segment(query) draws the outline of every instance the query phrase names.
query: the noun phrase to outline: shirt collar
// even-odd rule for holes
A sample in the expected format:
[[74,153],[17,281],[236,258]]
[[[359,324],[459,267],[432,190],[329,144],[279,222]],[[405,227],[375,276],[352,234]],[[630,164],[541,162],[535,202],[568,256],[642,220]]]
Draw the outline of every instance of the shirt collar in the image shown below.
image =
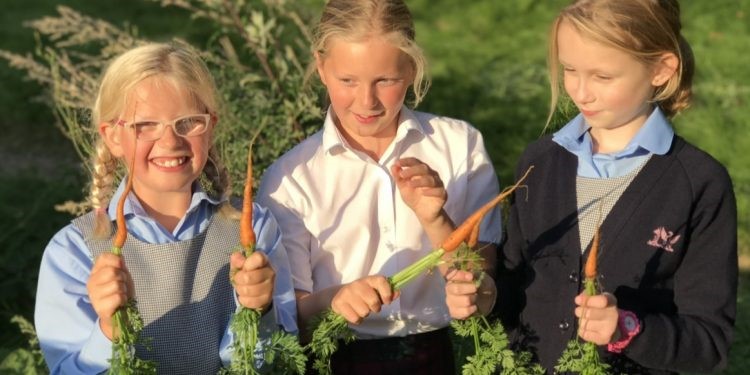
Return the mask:
[[[645,150],[650,153],[661,155],[666,154],[670,148],[674,133],[673,128],[658,106],[656,106],[643,125],[625,148],[614,155],[617,156],[623,156],[634,153],[641,149]],[[582,114],[579,114],[553,135],[553,140],[570,151],[579,150],[586,148],[591,149],[591,141],[588,131],[591,127],[586,123]]]
[[[193,211],[204,201],[213,205],[219,205],[222,201],[211,197],[202,189],[202,188],[198,182],[194,182],[192,187],[193,191],[190,205],[186,213],[186,215]],[[148,217],[149,216],[133,192],[131,191],[125,201],[123,211],[124,215],[132,215]],[[111,200],[108,207],[108,214],[111,220],[116,220],[116,210],[119,199],[125,189],[127,181],[127,176],[125,176],[120,183]]]
[[[324,122],[322,140],[323,148],[328,154],[339,148],[351,149],[344,137],[336,126],[333,118],[334,114],[332,107],[329,106]],[[402,105],[399,116],[397,133],[394,139],[394,143],[398,143],[408,135],[410,131],[415,131],[421,134],[425,133],[423,126],[413,111]]]

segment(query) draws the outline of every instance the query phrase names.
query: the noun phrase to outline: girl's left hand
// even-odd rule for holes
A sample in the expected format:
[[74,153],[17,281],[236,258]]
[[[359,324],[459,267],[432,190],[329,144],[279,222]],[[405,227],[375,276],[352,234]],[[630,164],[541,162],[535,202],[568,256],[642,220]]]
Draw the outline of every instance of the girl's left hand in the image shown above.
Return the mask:
[[391,168],[391,172],[395,180],[396,185],[404,202],[412,209],[423,224],[427,223],[431,223],[437,219],[442,215],[442,209],[447,199],[447,194],[439,175],[426,164],[416,158],[410,157],[397,160]]
[[607,293],[594,296],[588,296],[584,292],[575,298],[576,307],[575,314],[579,319],[578,335],[584,340],[599,345],[605,345],[609,343],[617,341],[619,337],[617,300],[614,295]]
[[271,267],[266,256],[261,252],[256,251],[250,257],[245,258],[243,254],[239,252],[232,253],[230,259],[230,267],[237,272],[233,276],[234,287],[238,296],[239,301],[245,308],[264,310],[271,304],[275,277],[275,272]]
[[474,276],[471,272],[460,270],[452,270],[446,276],[446,304],[448,308],[450,316],[455,319],[465,319],[471,316],[477,312],[477,298],[478,288],[474,280]]

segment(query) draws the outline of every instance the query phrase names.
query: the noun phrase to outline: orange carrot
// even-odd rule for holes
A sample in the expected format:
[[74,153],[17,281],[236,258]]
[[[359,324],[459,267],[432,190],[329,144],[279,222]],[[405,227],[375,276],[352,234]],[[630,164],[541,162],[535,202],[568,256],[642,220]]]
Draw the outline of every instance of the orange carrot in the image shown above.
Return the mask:
[[123,246],[127,236],[127,230],[124,215],[124,207],[125,201],[132,189],[133,179],[134,158],[131,163],[131,167],[128,173],[128,178],[126,187],[119,199],[116,210],[116,222],[117,230],[114,238],[113,245],[114,248],[118,249],[117,255],[120,255],[119,251]]
[[518,188],[528,175],[533,168],[532,165],[521,178],[512,186],[505,189],[493,199],[477,210],[470,216],[458,227],[451,233],[441,246],[446,252],[451,252],[457,249],[460,244],[467,240],[476,226],[478,226],[482,219],[491,209],[502,201],[508,196],[517,188]]
[[600,236],[600,228],[597,227],[593,238],[591,247],[585,266],[584,273],[586,279],[595,279],[597,274],[597,259],[599,246]]
[[252,222],[253,208],[253,196],[252,191],[253,179],[252,148],[251,146],[248,155],[248,161],[243,196],[242,212],[240,222],[240,243],[246,252],[252,251],[251,247],[255,245],[256,240]]
[[472,230],[470,234],[468,239],[467,244],[470,248],[474,248],[477,244],[480,231],[480,223],[477,223]]

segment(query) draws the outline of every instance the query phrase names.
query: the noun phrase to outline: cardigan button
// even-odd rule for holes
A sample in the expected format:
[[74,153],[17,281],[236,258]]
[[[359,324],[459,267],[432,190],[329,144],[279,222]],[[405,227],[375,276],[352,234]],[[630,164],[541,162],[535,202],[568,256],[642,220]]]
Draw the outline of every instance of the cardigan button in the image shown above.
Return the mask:
[[570,273],[568,278],[571,283],[578,283],[579,281],[579,280],[577,272],[574,271]]
[[565,331],[568,329],[569,329],[570,325],[566,320],[564,320],[560,322],[558,327],[559,327],[560,330]]

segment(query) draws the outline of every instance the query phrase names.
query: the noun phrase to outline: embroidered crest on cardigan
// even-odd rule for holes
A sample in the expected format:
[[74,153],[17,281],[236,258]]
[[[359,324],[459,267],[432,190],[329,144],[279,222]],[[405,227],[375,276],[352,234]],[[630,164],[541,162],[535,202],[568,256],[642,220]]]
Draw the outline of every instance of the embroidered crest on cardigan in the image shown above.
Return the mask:
[[676,234],[672,231],[667,230],[665,227],[658,227],[653,232],[655,236],[646,243],[649,245],[670,252],[674,252],[673,245],[679,240],[681,236]]

